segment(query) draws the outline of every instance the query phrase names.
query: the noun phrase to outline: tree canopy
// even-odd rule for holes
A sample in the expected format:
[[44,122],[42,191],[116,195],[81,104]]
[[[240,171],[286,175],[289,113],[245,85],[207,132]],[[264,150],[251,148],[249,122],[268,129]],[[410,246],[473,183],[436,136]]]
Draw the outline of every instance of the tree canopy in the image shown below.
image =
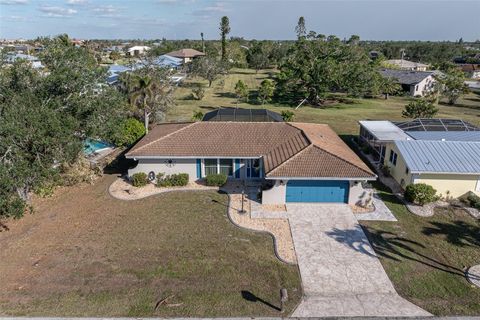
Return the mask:
[[45,48],[42,54],[42,61],[46,67],[46,71],[41,73],[33,68],[27,61],[17,61],[9,68],[0,68],[0,216],[20,217],[27,210],[30,193],[55,183],[61,173],[60,164],[75,162],[81,154],[83,147],[83,140],[87,137],[97,138],[109,141],[126,113],[126,104],[121,94],[105,84],[106,74],[105,68],[99,67],[94,57],[85,49],[72,46],[66,35],[44,40]]

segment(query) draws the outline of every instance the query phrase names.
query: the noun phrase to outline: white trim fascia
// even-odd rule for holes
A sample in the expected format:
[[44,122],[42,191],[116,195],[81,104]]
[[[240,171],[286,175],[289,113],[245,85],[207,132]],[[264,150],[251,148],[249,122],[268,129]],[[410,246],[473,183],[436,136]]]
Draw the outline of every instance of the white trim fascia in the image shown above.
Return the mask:
[[340,177],[265,177],[265,179],[270,180],[331,180],[346,181],[344,180],[353,181],[373,181],[377,180],[377,176],[375,174],[375,177],[367,178],[360,178],[344,177],[338,178]]
[[438,172],[420,171],[411,171],[412,174],[416,174],[420,175],[425,174],[438,174],[455,175],[479,175],[479,172],[470,173],[458,172]]
[[254,157],[256,156],[251,157],[241,156],[130,156],[126,155],[125,157],[128,159],[135,159],[133,160],[142,159],[221,159],[257,159],[262,158],[262,156]]

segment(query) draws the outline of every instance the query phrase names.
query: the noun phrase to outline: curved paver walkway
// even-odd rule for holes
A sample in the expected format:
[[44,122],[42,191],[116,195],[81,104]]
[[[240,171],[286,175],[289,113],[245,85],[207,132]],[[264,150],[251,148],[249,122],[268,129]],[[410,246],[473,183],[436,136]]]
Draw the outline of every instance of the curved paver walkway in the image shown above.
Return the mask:
[[230,183],[221,189],[230,195],[230,202],[228,210],[229,216],[232,222],[238,226],[255,231],[267,232],[273,236],[276,256],[285,263],[296,264],[297,262],[289,223],[286,218],[282,219],[251,218],[251,211],[250,200],[245,200],[244,207],[245,213],[240,213],[242,197],[241,194],[241,188],[236,184]]
[[468,280],[473,284],[478,287],[480,287],[480,264],[471,267],[468,269],[467,276]]
[[396,292],[367,238],[351,210],[347,205],[333,204],[322,205],[310,204],[287,205],[289,221],[291,226],[293,239],[304,289],[305,298],[292,315],[296,317],[365,316],[429,316],[430,314],[417,306],[400,297]]

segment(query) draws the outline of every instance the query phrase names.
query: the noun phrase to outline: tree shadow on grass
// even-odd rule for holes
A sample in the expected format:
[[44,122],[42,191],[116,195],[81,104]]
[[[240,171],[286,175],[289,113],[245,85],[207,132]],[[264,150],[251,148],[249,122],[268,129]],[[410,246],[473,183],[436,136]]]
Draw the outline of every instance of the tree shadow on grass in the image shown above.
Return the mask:
[[443,235],[450,244],[460,247],[480,247],[480,226],[473,225],[461,220],[456,220],[451,223],[435,222],[431,222],[432,227],[423,227],[422,233],[428,236],[435,235]]
[[229,92],[219,92],[215,93],[216,98],[217,97],[224,98],[229,98],[236,99],[236,97],[235,93]]
[[395,261],[409,260],[419,263],[431,268],[464,278],[465,274],[464,270],[437,260],[419,252],[419,250],[427,248],[423,244],[399,236],[392,232],[381,230],[377,230],[369,227],[365,227],[366,233],[372,244],[374,250],[378,256]]

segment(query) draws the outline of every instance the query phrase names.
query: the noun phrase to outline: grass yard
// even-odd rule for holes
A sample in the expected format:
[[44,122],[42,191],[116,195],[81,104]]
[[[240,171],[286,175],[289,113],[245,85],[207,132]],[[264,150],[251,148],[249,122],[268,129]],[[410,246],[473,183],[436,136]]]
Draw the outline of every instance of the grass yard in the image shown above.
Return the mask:
[[[272,238],[267,234],[251,232],[235,227],[226,216],[227,196],[213,191],[197,192],[175,192],[135,201],[119,201],[108,195],[107,188],[116,177],[108,174],[93,185],[81,185],[60,190],[51,198],[34,200],[36,212],[18,221],[8,222],[9,232],[0,232],[0,316],[127,316],[131,317],[166,316],[204,317],[225,316],[279,316],[279,292],[282,287],[287,288],[290,299],[286,306],[288,312],[292,311],[301,298],[300,276],[297,267],[281,263],[274,255]],[[171,297],[154,311],[156,303],[164,297]]]
[[[403,120],[401,113],[409,98],[403,97],[392,97],[388,99],[354,99],[352,104],[341,103],[324,108],[315,108],[303,106],[295,111],[295,121],[304,122],[327,123],[339,134],[358,134],[358,120],[366,119],[397,120]],[[201,111],[205,113],[221,106],[226,107],[234,107],[238,104],[234,94],[235,83],[239,80],[243,80],[251,90],[251,96],[255,95],[256,90],[262,80],[271,76],[274,70],[262,70],[257,73],[253,70],[247,69],[232,69],[229,75],[222,77],[213,83],[211,88],[207,88],[205,97],[200,101],[191,99],[191,86],[197,83],[201,83],[207,86],[207,82],[198,78],[188,80],[183,86],[176,91],[177,105],[167,116],[167,121],[190,121],[194,111]],[[453,118],[461,118],[480,126],[480,95],[472,93],[459,100],[456,106],[440,104],[438,117]],[[267,104],[263,105],[255,104],[239,103],[238,107],[251,108],[266,108],[278,112],[285,110],[292,110],[295,106],[280,104]]]
[[400,295],[437,316],[470,315],[480,315],[480,289],[471,285],[464,277],[465,268],[480,263],[480,221],[476,220],[461,210],[445,209],[438,209],[433,217],[421,217],[411,214],[391,193],[383,191],[381,195],[388,207],[392,210],[399,221],[395,222],[361,222],[364,229],[390,279]]

